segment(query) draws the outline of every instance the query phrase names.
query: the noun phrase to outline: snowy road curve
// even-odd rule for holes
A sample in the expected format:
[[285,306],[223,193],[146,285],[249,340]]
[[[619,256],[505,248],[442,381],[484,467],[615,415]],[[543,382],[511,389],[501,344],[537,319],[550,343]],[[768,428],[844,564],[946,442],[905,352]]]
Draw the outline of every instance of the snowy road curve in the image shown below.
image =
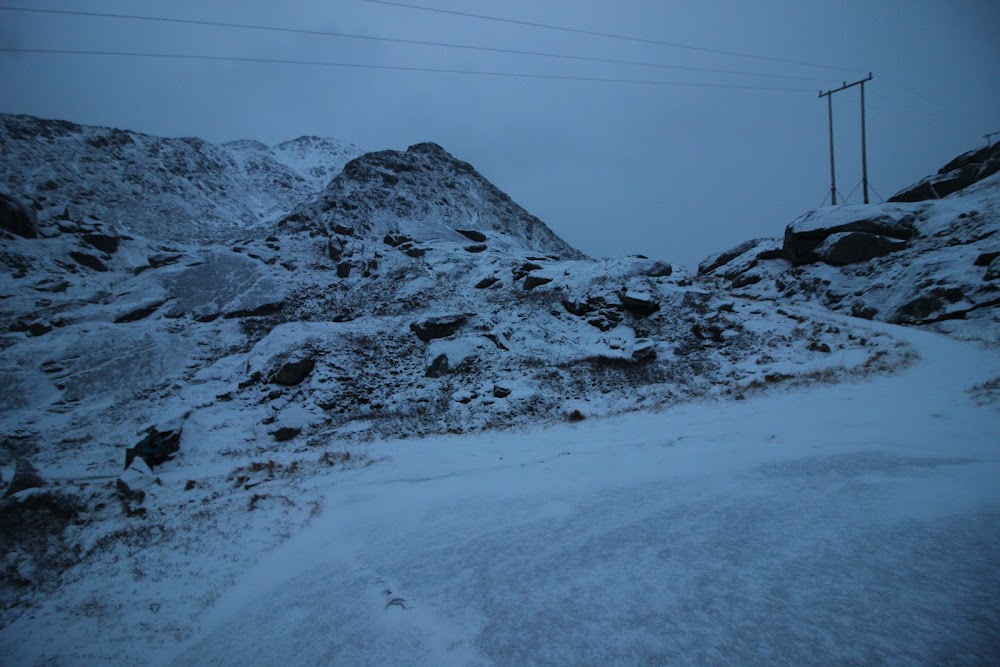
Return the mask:
[[884,327],[915,346],[922,359],[901,374],[861,382],[784,391],[740,402],[704,404],[542,430],[379,444],[370,453],[390,460],[332,478],[324,512],[316,522],[250,572],[206,614],[201,634],[162,662],[179,665],[370,664],[756,664],[988,663],[1000,659],[1000,415],[996,406],[976,406],[967,389],[1000,374],[1000,352],[923,332]]

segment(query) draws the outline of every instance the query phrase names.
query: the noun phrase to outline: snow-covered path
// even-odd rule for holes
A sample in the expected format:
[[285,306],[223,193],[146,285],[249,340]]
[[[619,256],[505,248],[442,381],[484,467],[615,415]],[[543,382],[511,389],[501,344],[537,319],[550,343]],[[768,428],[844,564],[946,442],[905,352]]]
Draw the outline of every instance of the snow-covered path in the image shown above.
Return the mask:
[[1000,410],[975,405],[966,390],[1000,373],[1000,352],[919,331],[892,329],[915,346],[922,358],[904,373],[861,382],[780,392],[747,401],[698,405],[543,430],[379,444],[371,452],[391,460],[334,476],[322,517],[243,577],[204,618],[203,633],[162,661],[168,664],[392,664],[879,663],[987,663],[1000,657]]

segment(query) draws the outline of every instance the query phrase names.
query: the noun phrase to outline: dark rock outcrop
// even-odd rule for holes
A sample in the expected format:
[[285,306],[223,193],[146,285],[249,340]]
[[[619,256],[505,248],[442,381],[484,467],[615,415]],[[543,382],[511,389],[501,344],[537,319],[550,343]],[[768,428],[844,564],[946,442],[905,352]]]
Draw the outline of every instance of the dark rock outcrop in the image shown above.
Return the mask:
[[484,243],[486,240],[486,235],[480,231],[463,229],[455,229],[458,233],[477,243]]
[[[782,250],[782,257],[794,264],[807,264],[821,260],[815,250],[830,236],[852,232],[859,232],[869,235],[904,241],[914,238],[918,233],[915,225],[916,217],[912,212],[883,212],[873,215],[870,207],[857,207],[855,216],[845,215],[839,211],[837,215],[833,215],[828,225],[822,224],[822,217],[829,214],[827,209],[810,212],[796,220],[786,228]],[[848,247],[859,247],[864,237],[848,242]],[[885,247],[885,243],[874,241],[873,247]]]
[[834,266],[842,266],[866,261],[901,250],[907,247],[907,242],[889,237],[861,232],[843,232],[830,235],[813,251],[818,260]]
[[425,343],[438,338],[448,337],[456,333],[469,318],[472,313],[454,313],[424,317],[410,324],[410,330],[418,336]]
[[291,440],[298,436],[302,431],[301,427],[285,426],[281,426],[271,432],[272,438],[273,436],[276,442],[286,442]]
[[293,386],[302,382],[312,371],[315,365],[315,360],[311,358],[308,358],[299,360],[286,362],[271,376],[270,383],[286,386]]
[[478,289],[483,289],[491,287],[500,281],[499,277],[493,276],[482,279],[476,283],[475,288]]
[[155,426],[147,429],[145,437],[132,447],[126,449],[125,468],[129,468],[136,457],[142,458],[145,463],[151,468],[170,460],[180,448],[181,434],[181,429],[179,425],[175,428],[168,428],[164,430],[158,430]]
[[699,264],[698,269],[698,274],[707,274],[711,273],[716,269],[726,264],[756,247],[758,245],[767,240],[766,238],[757,238],[742,243],[728,250],[709,257]]
[[96,271],[104,272],[108,271],[108,266],[99,258],[91,254],[77,251],[71,251],[69,254],[72,259],[81,265]]
[[102,252],[112,254],[117,251],[120,243],[120,238],[116,235],[105,232],[92,232],[81,235],[82,240],[93,247]]
[[449,373],[450,369],[448,358],[446,354],[441,354],[437,356],[425,370],[425,376],[431,378],[438,378]]
[[992,251],[982,253],[978,255],[974,263],[975,266],[988,266],[998,257],[1000,257],[1000,250]]
[[984,280],[989,281],[1000,279],[1000,256],[992,260],[987,269],[984,275]]
[[34,465],[28,459],[22,458],[18,458],[16,464],[15,472],[9,485],[4,495],[5,498],[21,491],[36,488],[41,488],[47,485],[47,482]]
[[916,202],[942,198],[959,191],[1000,171],[1000,143],[970,151],[954,159],[939,170],[937,174],[926,178],[892,196],[888,202]]
[[34,209],[23,204],[7,194],[0,193],[0,228],[16,235],[27,238],[37,238],[39,230],[37,216]]
[[552,282],[552,278],[530,274],[525,277],[523,287],[524,290],[530,290],[535,288]]
[[637,317],[646,317],[658,311],[660,307],[658,303],[648,294],[626,292],[620,295],[621,303],[628,312]]

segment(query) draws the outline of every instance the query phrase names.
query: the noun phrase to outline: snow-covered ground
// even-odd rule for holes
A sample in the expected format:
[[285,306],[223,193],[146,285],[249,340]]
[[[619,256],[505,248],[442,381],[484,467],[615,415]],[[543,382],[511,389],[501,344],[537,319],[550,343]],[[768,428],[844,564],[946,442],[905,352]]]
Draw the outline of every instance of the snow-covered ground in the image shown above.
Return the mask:
[[[774,391],[743,401],[713,401],[557,427],[371,444],[366,454],[380,463],[322,476],[323,509],[312,523],[251,567],[229,566],[234,583],[205,608],[195,602],[205,580],[177,580],[160,587],[164,612],[157,625],[103,628],[87,619],[53,628],[45,605],[0,631],[0,650],[6,664],[87,664],[101,656],[122,663],[269,665],[274,664],[642,664],[855,663],[987,664],[997,659],[1000,634],[1000,410],[975,387],[1000,376],[1000,350],[923,331],[871,323],[913,345],[921,358],[901,373],[845,383]],[[188,557],[212,560],[232,551],[221,536]],[[198,629],[180,645],[169,640],[170,629],[191,622]],[[251,545],[270,530],[260,525],[238,540]],[[132,641],[112,648],[101,643],[124,632]]]

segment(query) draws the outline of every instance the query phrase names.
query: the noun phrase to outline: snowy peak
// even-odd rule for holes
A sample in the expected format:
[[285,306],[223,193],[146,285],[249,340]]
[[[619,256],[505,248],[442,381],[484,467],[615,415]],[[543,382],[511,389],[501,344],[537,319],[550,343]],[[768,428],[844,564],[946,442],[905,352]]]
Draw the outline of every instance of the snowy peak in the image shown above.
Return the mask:
[[420,241],[454,238],[459,230],[481,235],[499,236],[524,250],[571,259],[583,258],[582,254],[553,233],[543,222],[528,212],[480,174],[469,164],[454,157],[437,144],[427,142],[411,146],[405,152],[386,150],[365,154],[347,163],[342,172],[333,179],[316,200],[296,209],[283,223],[294,228],[306,227],[328,233],[346,229],[359,236],[380,236],[398,232]]
[[269,146],[257,140],[244,139],[222,144],[241,165],[248,177],[261,181],[276,174],[288,170],[308,182],[313,194],[322,190],[347,162],[361,154],[361,149],[352,144],[346,144],[333,139],[306,136]]
[[75,215],[90,215],[140,235],[164,241],[194,242],[219,240],[246,233],[247,229],[270,223],[316,194],[346,162],[362,152],[356,146],[311,137],[281,144],[273,148],[256,141],[244,140],[218,146],[197,138],[165,139],[135,132],[18,115],[0,114],[0,189],[22,201],[31,202],[42,218],[61,214],[68,206]]

